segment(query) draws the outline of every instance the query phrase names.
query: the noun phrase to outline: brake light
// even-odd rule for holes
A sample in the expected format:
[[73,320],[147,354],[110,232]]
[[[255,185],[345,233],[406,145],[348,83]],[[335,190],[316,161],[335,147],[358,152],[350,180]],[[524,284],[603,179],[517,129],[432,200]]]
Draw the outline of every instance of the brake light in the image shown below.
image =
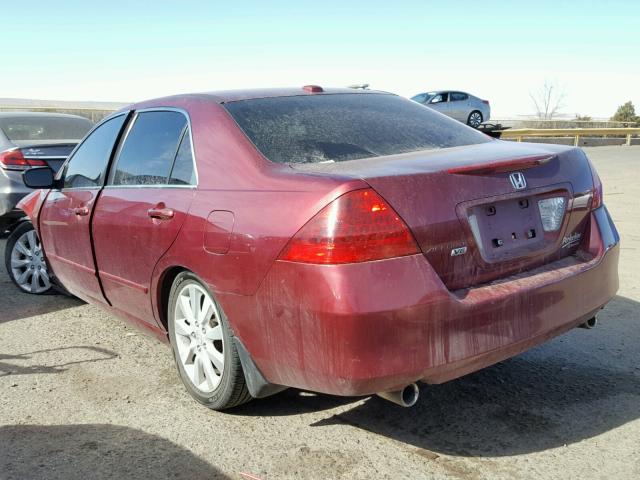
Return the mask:
[[603,202],[603,186],[601,181],[596,171],[592,167],[592,171],[594,184],[591,208],[594,210],[602,206]]
[[489,105],[489,101],[487,100],[482,100],[482,104],[483,103],[487,105]]
[[315,85],[307,85],[303,86],[303,88],[304,91],[310,93],[320,93],[324,92],[323,88],[321,86]]
[[408,227],[392,208],[373,189],[364,189],[350,192],[336,199],[324,208],[299,230],[282,252],[280,259],[289,261],[316,264],[340,264],[362,262],[409,255],[419,253],[419,249]]
[[16,148],[16,149],[7,150],[0,153],[0,167],[6,170],[25,170],[32,167],[43,166],[48,166],[43,160],[37,159],[25,159],[20,149]]
[[588,164],[592,174],[593,183],[592,198],[591,205],[591,209],[594,210],[598,208],[603,205],[603,186],[600,178],[591,160],[587,158]]
[[554,157],[547,155],[540,155],[538,156],[523,157],[505,161],[474,164],[451,168],[447,170],[448,173],[453,174],[480,175],[486,175],[500,173],[510,172],[527,169],[543,165],[550,161]]

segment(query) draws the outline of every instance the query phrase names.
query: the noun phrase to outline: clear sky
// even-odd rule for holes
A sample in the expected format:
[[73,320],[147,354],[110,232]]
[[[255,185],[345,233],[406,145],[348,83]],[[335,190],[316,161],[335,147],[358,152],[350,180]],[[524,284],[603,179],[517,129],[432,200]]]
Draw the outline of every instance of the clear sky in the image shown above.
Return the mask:
[[315,2],[274,0],[259,2],[229,1],[67,1],[57,2],[34,0],[19,2],[1,0],[0,97],[72,100],[131,101],[176,93],[233,88],[314,84],[337,86],[359,83],[408,96],[431,89],[461,89],[490,100],[495,117],[535,113],[529,96],[547,80],[562,86],[566,93],[564,113],[611,117],[617,106],[631,99],[640,111],[640,0],[512,1],[378,1],[356,2],[325,0]]

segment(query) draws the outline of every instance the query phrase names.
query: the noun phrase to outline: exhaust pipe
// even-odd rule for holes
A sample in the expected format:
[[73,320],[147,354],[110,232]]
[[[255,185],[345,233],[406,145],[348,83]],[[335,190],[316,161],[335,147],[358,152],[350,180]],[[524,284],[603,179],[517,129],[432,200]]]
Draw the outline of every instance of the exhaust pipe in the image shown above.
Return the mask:
[[581,323],[580,328],[591,329],[595,328],[598,322],[597,317],[595,316],[585,321],[582,325]]
[[419,391],[418,387],[415,383],[411,383],[400,390],[388,392],[381,392],[377,393],[378,396],[403,407],[411,407],[415,405],[419,396]]

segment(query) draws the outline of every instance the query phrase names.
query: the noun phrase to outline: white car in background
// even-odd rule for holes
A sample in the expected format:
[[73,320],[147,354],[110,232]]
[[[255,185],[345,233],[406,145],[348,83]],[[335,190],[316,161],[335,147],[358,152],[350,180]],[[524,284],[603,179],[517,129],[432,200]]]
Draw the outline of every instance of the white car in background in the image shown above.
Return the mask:
[[488,121],[490,117],[490,108],[489,101],[481,99],[465,92],[457,91],[435,91],[417,94],[410,99],[422,104],[475,128],[479,127],[484,122]]

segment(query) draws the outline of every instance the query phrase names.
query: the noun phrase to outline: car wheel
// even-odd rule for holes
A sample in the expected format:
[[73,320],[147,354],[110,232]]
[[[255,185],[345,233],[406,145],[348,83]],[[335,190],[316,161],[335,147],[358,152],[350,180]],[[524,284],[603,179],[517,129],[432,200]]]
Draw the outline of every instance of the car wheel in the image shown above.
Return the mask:
[[474,128],[477,128],[482,123],[483,119],[482,113],[476,110],[477,111],[472,111],[469,115],[467,122],[468,125]]
[[189,272],[178,274],[170,293],[168,311],[168,323],[170,340],[178,371],[182,381],[189,392],[197,401],[214,410],[221,410],[237,406],[251,400],[238,354],[233,339],[233,335],[224,312],[211,293],[195,275]]
[[43,294],[48,292],[52,287],[44,253],[39,239],[31,222],[23,222],[9,235],[5,248],[5,264],[11,280],[23,291],[33,294]]

